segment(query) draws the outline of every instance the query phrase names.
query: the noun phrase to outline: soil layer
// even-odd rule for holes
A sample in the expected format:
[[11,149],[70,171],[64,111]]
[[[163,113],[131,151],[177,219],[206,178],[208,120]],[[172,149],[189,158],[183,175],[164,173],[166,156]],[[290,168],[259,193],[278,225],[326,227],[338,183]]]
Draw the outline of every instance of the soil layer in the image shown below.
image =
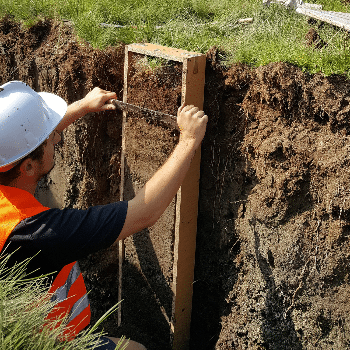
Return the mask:
[[[191,338],[191,350],[230,349],[345,349],[350,347],[349,277],[350,267],[349,136],[350,82],[343,76],[308,75],[290,64],[276,63],[254,69],[239,64],[224,69],[217,60],[218,52],[214,47],[207,55],[205,110],[210,119],[202,148],[201,176]],[[0,84],[15,79],[24,81],[38,91],[55,92],[70,103],[82,97],[95,85],[116,92],[122,99],[124,49],[122,45],[100,51],[77,39],[69,26],[45,19],[30,28],[24,28],[6,17],[0,23]],[[55,206],[82,208],[119,200],[121,131],[121,113],[100,113],[83,118],[64,131],[64,141],[57,149],[56,169],[42,182],[38,196]],[[111,335],[123,335],[142,342],[151,350],[169,349],[169,328],[165,315],[169,308],[172,256],[172,237],[161,240],[162,225],[168,228],[172,207],[160,223],[154,235],[151,231],[131,237],[125,268],[124,324],[118,329],[115,316],[111,316],[102,326]],[[128,125],[128,160],[130,197],[164,161],[177,141],[172,131],[131,119]],[[155,71],[145,68],[135,72],[129,102],[174,114],[179,104],[179,75],[177,66],[168,65]],[[91,255],[81,262],[90,295],[94,321],[117,301],[117,249],[112,247],[105,251]]]

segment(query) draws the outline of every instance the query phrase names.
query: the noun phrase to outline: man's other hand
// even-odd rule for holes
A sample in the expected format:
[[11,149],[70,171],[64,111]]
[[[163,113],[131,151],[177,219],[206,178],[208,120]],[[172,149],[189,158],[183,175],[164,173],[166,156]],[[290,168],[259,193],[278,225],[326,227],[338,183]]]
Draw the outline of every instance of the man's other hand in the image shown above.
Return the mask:
[[193,143],[194,148],[197,148],[201,142],[205,134],[208,118],[206,114],[202,111],[192,105],[185,106],[184,103],[178,110],[177,121],[179,126],[180,132],[180,142],[183,141]]

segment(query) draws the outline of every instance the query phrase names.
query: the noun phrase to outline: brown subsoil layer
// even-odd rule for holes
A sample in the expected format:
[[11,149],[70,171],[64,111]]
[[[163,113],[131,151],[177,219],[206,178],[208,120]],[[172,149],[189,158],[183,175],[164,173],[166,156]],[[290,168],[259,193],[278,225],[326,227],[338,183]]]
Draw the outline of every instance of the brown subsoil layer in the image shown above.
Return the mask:
[[[191,338],[191,349],[345,349],[350,347],[349,276],[350,269],[349,138],[350,82],[343,76],[308,75],[290,64],[276,63],[254,69],[239,64],[224,70],[217,60],[217,51],[214,47],[208,54],[205,93],[205,110],[209,117],[208,129],[202,147],[201,176]],[[15,79],[24,80],[35,89],[55,92],[71,103],[96,85],[115,91],[121,97],[123,82],[123,46],[96,51],[75,37],[70,28],[49,20],[43,20],[28,30],[6,18],[0,22],[0,83]],[[86,117],[71,127],[64,133],[64,143],[58,149],[58,167],[64,167],[61,206],[82,208],[119,199],[120,135],[121,115],[101,114]],[[147,278],[148,266],[127,261],[125,268],[125,289],[132,295],[125,303],[125,324],[118,328],[114,315],[103,324],[110,335],[125,335],[142,342],[151,350],[168,350],[168,327]],[[117,301],[117,255],[115,246],[105,251],[88,257],[82,264],[90,294],[94,321]],[[179,74],[176,65],[153,72],[147,69],[135,72],[134,91],[144,91],[146,96],[135,94],[132,101],[154,109],[175,113],[179,103]],[[171,149],[174,135],[168,130],[157,131],[153,144],[153,154],[143,154],[143,158],[152,160],[158,167]],[[44,185],[49,186],[58,179],[52,174]],[[156,145],[160,139],[165,140],[166,151]]]

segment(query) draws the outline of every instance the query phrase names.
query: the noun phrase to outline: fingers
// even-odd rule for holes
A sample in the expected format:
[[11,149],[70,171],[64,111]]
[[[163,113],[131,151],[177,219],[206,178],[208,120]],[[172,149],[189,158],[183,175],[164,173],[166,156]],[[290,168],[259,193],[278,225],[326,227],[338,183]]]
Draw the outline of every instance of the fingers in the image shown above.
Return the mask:
[[185,102],[181,103],[183,104],[178,108],[178,113],[179,115],[185,106]]
[[199,118],[202,118],[205,114],[203,111],[193,105],[186,105],[186,107],[184,103],[179,107],[178,112],[179,115],[181,112],[186,113],[186,112],[190,112],[190,114]]
[[115,110],[116,108],[116,106],[112,103],[109,102],[109,99],[105,104],[101,106],[101,111],[110,110]]
[[205,113],[197,107],[196,107],[193,105],[188,105],[184,106],[184,103],[179,109],[178,117],[181,117],[180,114],[185,116],[186,115],[190,116],[188,117],[193,117],[200,118],[204,117]]
[[208,121],[208,116],[204,114],[202,118],[203,122],[207,123]]
[[103,98],[104,101],[108,101],[108,100],[117,98],[116,93],[114,92],[110,92],[102,90]]
[[183,113],[187,112],[191,110],[195,111],[199,111],[199,109],[193,105],[185,105],[185,101],[179,108],[178,111],[178,115],[183,112]]
[[196,109],[198,111],[199,109],[193,105],[187,105],[181,104],[183,105],[179,108],[181,108],[180,113],[183,112],[184,112],[184,113],[189,111],[193,109]]
[[108,101],[117,97],[115,92],[112,92],[96,87],[88,93],[85,97],[86,104],[89,106],[90,112],[96,112],[108,110],[114,110],[115,106],[111,103]]
[[114,99],[116,98],[116,94],[115,92],[111,92],[100,89],[97,93],[95,97],[98,100],[103,104],[105,104],[108,100],[108,103],[110,103],[109,100]]
[[201,118],[203,118],[205,115],[204,111],[200,110],[198,110],[194,115],[194,117]]

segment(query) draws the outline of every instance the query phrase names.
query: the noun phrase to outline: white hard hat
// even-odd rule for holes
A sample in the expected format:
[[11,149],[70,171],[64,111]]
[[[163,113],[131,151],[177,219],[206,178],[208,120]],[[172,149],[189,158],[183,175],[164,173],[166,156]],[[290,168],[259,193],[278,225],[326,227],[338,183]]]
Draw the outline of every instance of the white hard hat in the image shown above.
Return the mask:
[[64,116],[67,110],[67,104],[63,99],[56,95],[44,92],[37,93],[26,84],[20,81],[12,81],[0,86],[0,172],[6,171],[12,168],[16,164],[12,164],[29,154],[44,142],[57,126]]

